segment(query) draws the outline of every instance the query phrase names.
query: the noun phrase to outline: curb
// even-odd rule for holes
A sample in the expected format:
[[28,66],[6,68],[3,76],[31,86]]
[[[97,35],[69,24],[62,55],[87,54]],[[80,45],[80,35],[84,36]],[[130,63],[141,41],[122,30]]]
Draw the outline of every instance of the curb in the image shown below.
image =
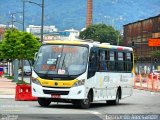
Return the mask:
[[15,98],[15,95],[0,95],[0,98],[5,99],[11,99]]

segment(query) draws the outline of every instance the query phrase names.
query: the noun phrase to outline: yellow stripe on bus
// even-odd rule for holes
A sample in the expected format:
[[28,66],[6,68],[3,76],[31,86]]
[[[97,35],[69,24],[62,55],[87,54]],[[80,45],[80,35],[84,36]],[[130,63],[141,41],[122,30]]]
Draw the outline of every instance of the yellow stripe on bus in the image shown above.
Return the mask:
[[54,40],[52,41],[47,41],[44,43],[53,44],[81,44],[81,42],[79,41],[68,41],[58,40]]
[[51,87],[73,87],[71,86],[75,85],[73,84],[79,80],[50,80],[38,78],[36,79],[39,80],[42,86]]

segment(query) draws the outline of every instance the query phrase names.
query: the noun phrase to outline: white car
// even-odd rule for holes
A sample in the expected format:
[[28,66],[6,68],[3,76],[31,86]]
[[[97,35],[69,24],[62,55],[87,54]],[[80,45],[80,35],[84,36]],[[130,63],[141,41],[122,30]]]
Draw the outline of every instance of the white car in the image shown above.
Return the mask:
[[25,75],[31,75],[32,71],[31,72],[31,67],[29,66],[24,66],[23,69]]
[[[24,75],[28,75],[27,76],[31,75],[32,72],[30,66],[24,66],[23,69]],[[19,68],[18,72],[21,76],[22,73],[21,68],[20,70]]]
[[153,70],[153,74],[158,75],[160,75],[160,70]]

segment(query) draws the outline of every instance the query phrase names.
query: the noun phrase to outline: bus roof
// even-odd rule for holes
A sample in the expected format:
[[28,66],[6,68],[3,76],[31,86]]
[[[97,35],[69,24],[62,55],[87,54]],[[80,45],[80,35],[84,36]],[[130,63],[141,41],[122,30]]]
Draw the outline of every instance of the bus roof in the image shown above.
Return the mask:
[[130,47],[121,46],[111,45],[109,44],[111,43],[102,43],[91,40],[52,40],[50,41],[46,41],[42,43],[45,44],[70,44],[74,45],[72,44],[79,45],[86,44],[90,46],[93,46],[101,48],[113,49],[121,51],[122,50],[128,51],[132,51],[134,50]]

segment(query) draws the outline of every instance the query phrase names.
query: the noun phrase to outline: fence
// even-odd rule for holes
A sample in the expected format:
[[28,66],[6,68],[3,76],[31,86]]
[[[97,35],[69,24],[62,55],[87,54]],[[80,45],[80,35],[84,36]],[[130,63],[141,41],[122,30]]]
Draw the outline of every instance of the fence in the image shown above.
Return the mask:
[[145,75],[138,74],[140,75],[135,75],[134,83],[134,87],[135,89],[146,90],[156,92],[160,92],[160,74],[154,74],[152,73],[148,75],[143,76]]

